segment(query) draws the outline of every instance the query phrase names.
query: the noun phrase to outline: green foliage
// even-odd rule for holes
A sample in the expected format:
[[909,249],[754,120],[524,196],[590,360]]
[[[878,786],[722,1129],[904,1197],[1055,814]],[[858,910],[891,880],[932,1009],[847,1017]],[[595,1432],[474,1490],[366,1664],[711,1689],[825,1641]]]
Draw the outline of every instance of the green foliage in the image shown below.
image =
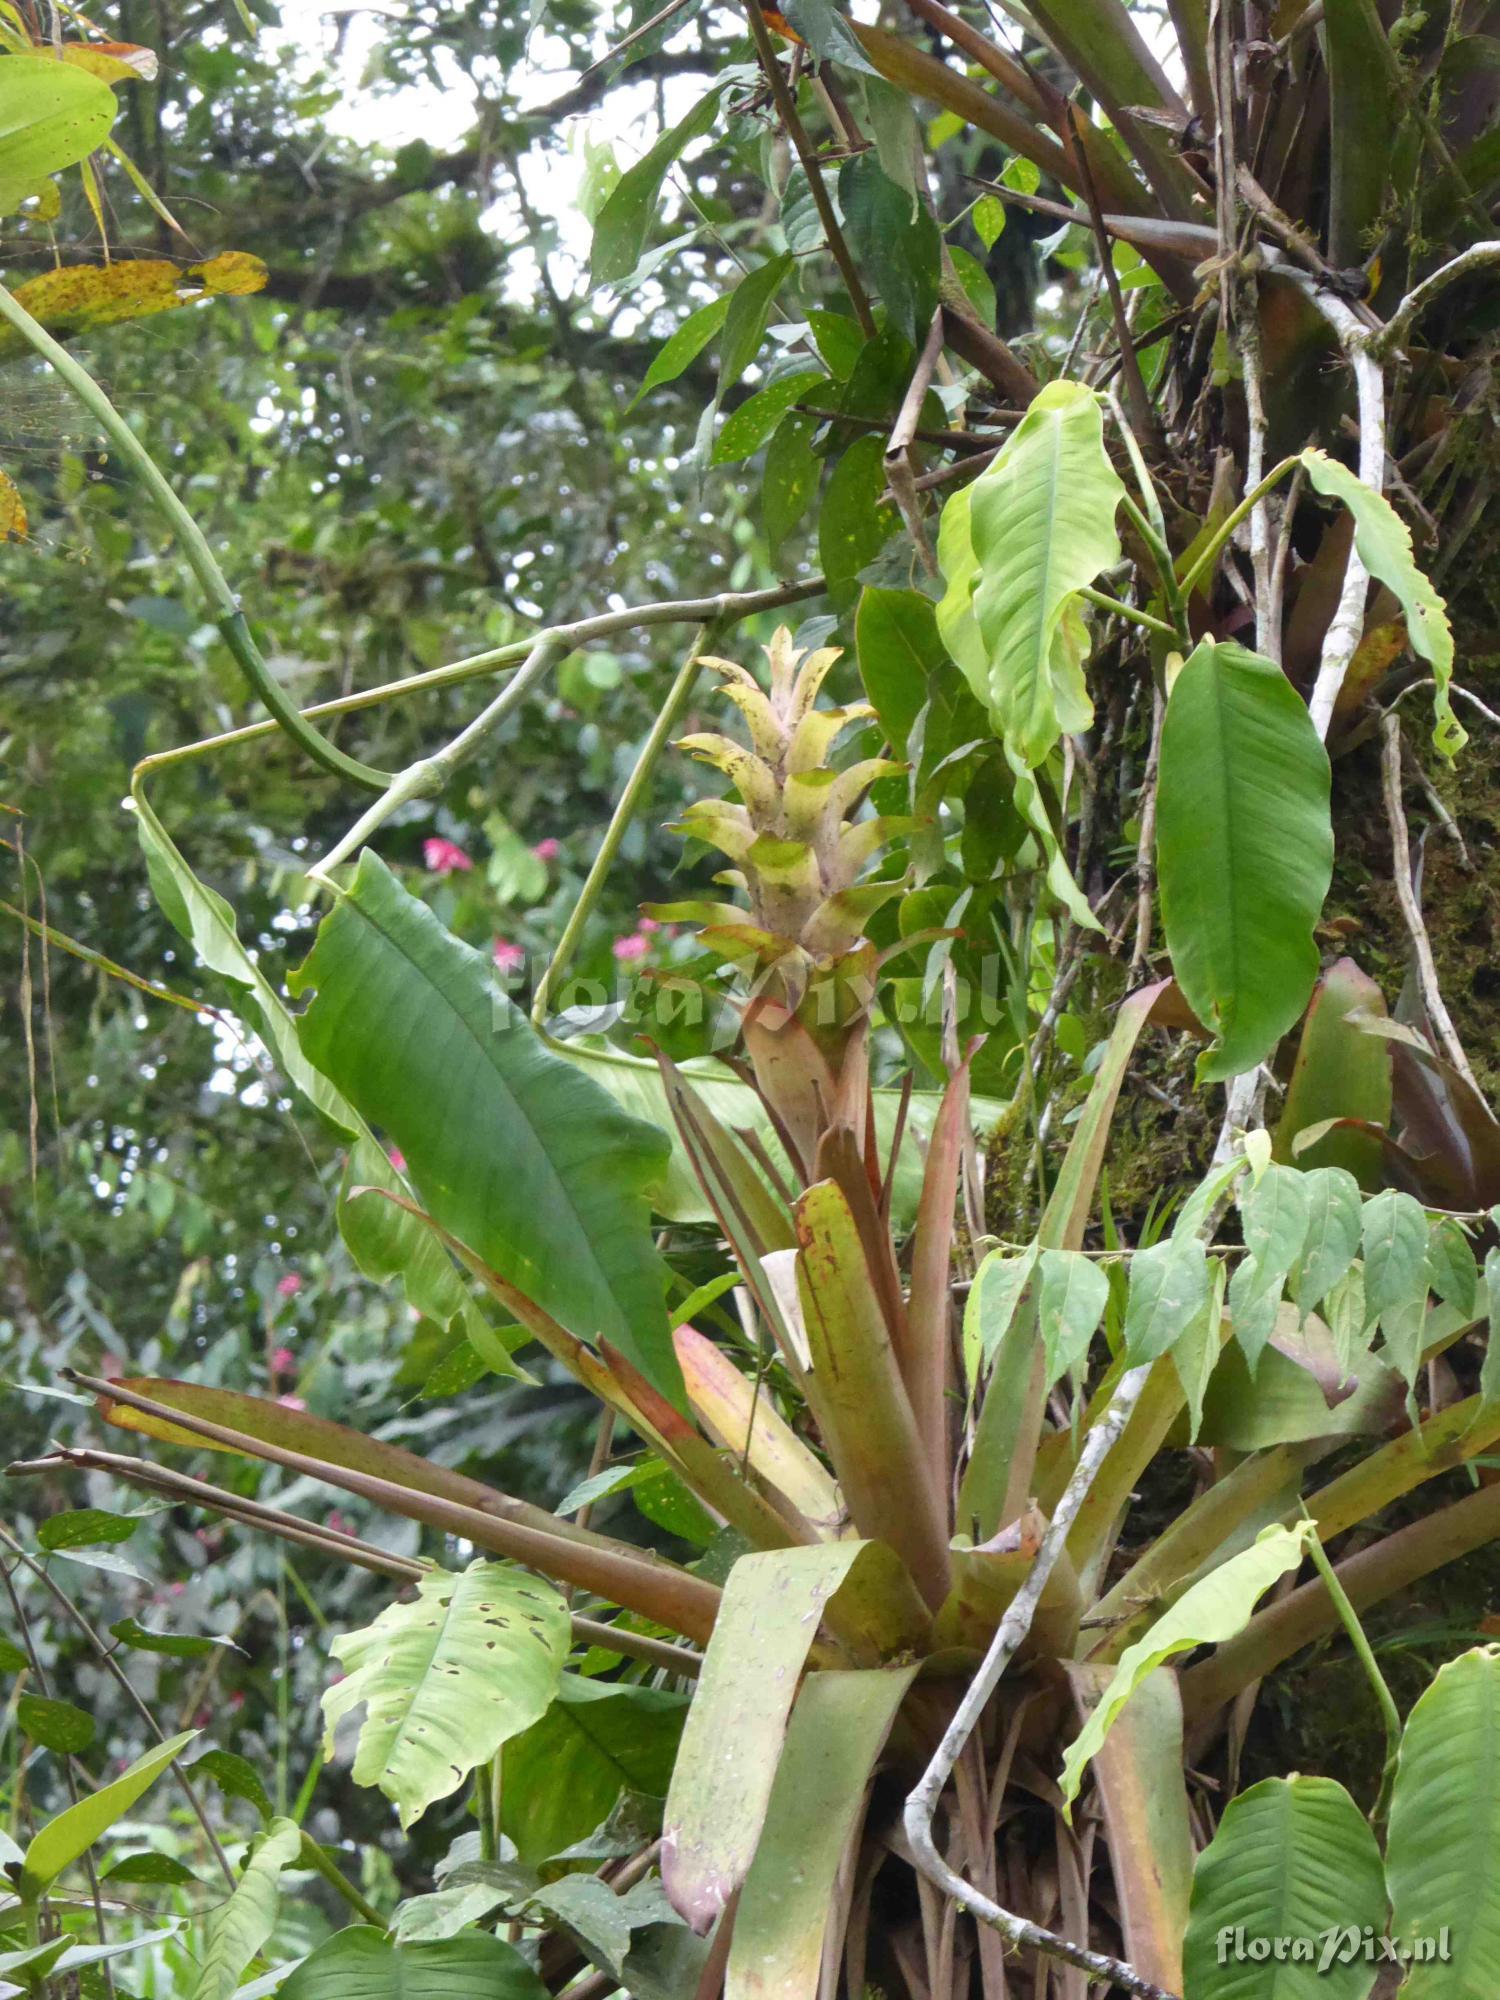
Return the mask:
[[[1379,1849],[1362,1813],[1343,1786],[1322,1777],[1263,1780],[1231,1801],[1194,1870],[1191,1910],[1184,1950],[1185,2000],[1310,2000],[1322,1993],[1344,2000],[1365,2000],[1380,1969],[1363,1951],[1364,1929],[1379,1933],[1386,1914],[1385,1878]],[[1334,1955],[1329,1948],[1350,1932],[1358,1938],[1358,1954]],[[1263,1940],[1272,1947],[1263,1956],[1253,1956]],[[1278,1953],[1273,1948],[1279,1940],[1291,1941]],[[1289,1955],[1298,1940],[1300,1956]]]
[[32,1836],[21,1863],[20,1883],[22,1896],[33,1901],[126,1815],[199,1732],[191,1729],[165,1741],[135,1760],[125,1772],[108,1784],[58,1814]]
[[340,1932],[319,1945],[279,1988],[288,2000],[539,2000],[548,1990],[515,1948],[486,1932],[470,1931],[440,1942],[397,1943],[373,1928],[358,1927]]
[[1190,1006],[1217,1039],[1198,1063],[1199,1081],[1221,1080],[1255,1066],[1302,1014],[1318,973],[1318,951],[1312,935],[1328,888],[1332,865],[1328,763],[1303,704],[1276,667],[1235,645],[1204,643],[1195,650],[1172,686],[1162,738],[1158,839],[1163,915],[1174,972]]
[[261,1950],[274,1929],[280,1902],[280,1876],[298,1860],[303,1834],[293,1821],[277,1817],[253,1846],[242,1875],[229,1898],[214,1911],[207,1926],[201,1972],[192,2000],[230,2000],[247,1967]]
[[947,588],[937,616],[943,638],[978,699],[991,710],[997,730],[1027,770],[1041,764],[1062,734],[1087,729],[1094,713],[1081,670],[1089,643],[1077,593],[1120,558],[1114,519],[1124,489],[1104,450],[1102,412],[1097,396],[1077,384],[1058,382],[1041,391],[988,470],[944,507],[939,553]]
[[0,58],[0,213],[8,214],[42,189],[49,176],[78,163],[106,139],[118,109],[113,91],[99,78],[75,66],[41,55],[8,53]]
[[298,1025],[302,1049],[402,1149],[415,1186],[438,1222],[547,1312],[583,1338],[610,1338],[667,1393],[680,1395],[643,1191],[666,1152],[662,1136],[626,1117],[572,1065],[548,1049],[495,984],[480,954],[453,939],[372,854],[366,853],[298,976],[298,990],[316,992]]
[[403,1826],[408,1826],[543,1713],[555,1695],[569,1643],[566,1602],[550,1586],[512,1567],[480,1560],[461,1573],[434,1572],[423,1578],[412,1601],[391,1605],[369,1629],[341,1635],[331,1643],[345,1676],[323,1694],[330,1755],[335,1731],[342,1719],[364,1706],[352,1772],[357,1783],[376,1786],[397,1804]]
[[1468,1651],[1444,1667],[1414,1707],[1403,1734],[1391,1812],[1387,1864],[1394,1934],[1405,1944],[1447,1936],[1452,1950],[1446,1962],[1435,1954],[1412,1966],[1405,1989],[1413,2000],[1465,2000],[1482,1992],[1500,1945],[1500,1896],[1487,1862],[1500,1838],[1497,1769],[1500,1764],[1500,1653],[1491,1647]]

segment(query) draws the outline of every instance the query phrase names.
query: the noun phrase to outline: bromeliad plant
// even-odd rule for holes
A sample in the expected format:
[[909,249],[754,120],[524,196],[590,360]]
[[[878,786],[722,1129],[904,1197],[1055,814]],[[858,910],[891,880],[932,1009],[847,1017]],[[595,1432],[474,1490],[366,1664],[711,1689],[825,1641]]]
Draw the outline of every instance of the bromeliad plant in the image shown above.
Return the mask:
[[[1463,1863],[1494,1809],[1500,1654],[1478,1651],[1444,1673],[1412,1718],[1396,1772],[1385,1855],[1350,1795],[1329,1779],[1271,1780],[1234,1801],[1197,1863],[1192,1784],[1247,1689],[1310,1640],[1346,1626],[1388,1720],[1394,1715],[1355,1614],[1500,1530],[1500,1488],[1482,1487],[1330,1566],[1322,1548],[1500,1439],[1500,1383],[1423,1415],[1416,1386],[1483,1311],[1469,1228],[1393,1188],[1366,1199],[1347,1168],[1280,1165],[1256,1142],[1197,1187],[1156,1241],[1086,1248],[1115,1103],[1138,1039],[1173,997],[1158,983],[1124,1002],[1033,1243],[982,1249],[957,1222],[972,1146],[967,1056],[956,1063],[930,1127],[910,1234],[896,1227],[896,1137],[883,1139],[868,1058],[881,1029],[879,955],[861,926],[904,885],[877,857],[893,823],[858,810],[891,761],[828,754],[867,708],[817,703],[834,651],[800,654],[777,632],[767,692],[743,666],[716,661],[751,739],[689,737],[739,794],[691,808],[684,829],[719,846],[743,900],[695,912],[704,945],[735,967],[747,1066],[738,1082],[658,1058],[658,1125],[625,1114],[580,1061],[529,1027],[464,947],[368,851],[340,893],[297,983],[312,999],[276,1042],[331,1118],[400,1146],[410,1191],[370,1139],[356,1136],[343,1201],[351,1244],[513,1369],[460,1271],[603,1402],[642,1450],[587,1491],[627,1478],[694,1501],[712,1539],[703,1559],[682,1566],[283,1403],[177,1381],[78,1378],[113,1424],[163,1443],[253,1456],[423,1523],[478,1558],[459,1570],[396,1560],[347,1533],[134,1458],[81,1449],[67,1459],[415,1583],[371,1628],[338,1639],[329,1731],[359,1712],[353,1777],[388,1794],[406,1823],[471,1784],[484,1836],[455,1854],[438,1892],[322,1945],[282,1990],[318,2000],[367,1964],[382,1993],[418,1965],[520,1994],[586,1956],[606,1991],[747,1994],[1045,1990],[1052,1965],[1144,1995],[1270,1992],[1255,1939],[1360,1929],[1447,1940],[1423,1993],[1468,1994],[1500,1937],[1491,1883],[1476,1893]],[[724,1340],[668,1313],[649,1218],[672,1154],[691,1169],[743,1306],[740,1336]],[[1158,1533],[1133,1533],[1129,1503],[1164,1454],[1193,1444],[1220,1468]],[[252,1865],[262,1899],[299,1848],[271,1834]],[[1330,1990],[1363,1995],[1374,1975],[1362,1931]],[[200,943],[233,935],[202,896],[181,906]],[[499,1921],[548,1935],[524,1957],[492,1931]],[[1230,1198],[1242,1241],[1212,1247]],[[1257,1610],[1308,1559],[1315,1574]]]

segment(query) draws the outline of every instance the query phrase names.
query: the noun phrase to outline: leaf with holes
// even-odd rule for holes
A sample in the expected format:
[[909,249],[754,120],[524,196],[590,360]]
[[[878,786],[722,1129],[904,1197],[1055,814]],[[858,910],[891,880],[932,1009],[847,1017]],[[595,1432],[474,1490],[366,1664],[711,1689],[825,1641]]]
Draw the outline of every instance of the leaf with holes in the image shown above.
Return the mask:
[[571,1639],[568,1606],[552,1586],[513,1566],[480,1561],[459,1575],[438,1571],[422,1579],[415,1600],[393,1604],[370,1626],[334,1639],[331,1648],[347,1675],[322,1696],[330,1758],[336,1726],[364,1704],[353,1769],[354,1782],[376,1786],[397,1804],[404,1828],[461,1785],[468,1773],[543,1714],[555,1695]]

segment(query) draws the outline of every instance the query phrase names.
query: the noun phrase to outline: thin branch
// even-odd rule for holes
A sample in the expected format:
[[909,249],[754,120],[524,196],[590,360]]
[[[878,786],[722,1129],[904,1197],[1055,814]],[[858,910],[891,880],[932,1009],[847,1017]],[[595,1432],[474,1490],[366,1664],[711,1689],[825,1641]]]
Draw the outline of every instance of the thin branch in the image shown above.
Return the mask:
[[532,1022],[539,1025],[545,1017],[548,1001],[562,979],[670,735],[681,714],[700,672],[702,650],[709,641],[710,626],[701,624],[690,645],[687,657],[671,686],[623,788],[594,859],[550,961],[537,984],[531,1011]]
[[1402,767],[1400,721],[1394,713],[1382,718],[1382,775],[1385,807],[1392,838],[1393,880],[1400,909],[1412,946],[1424,1008],[1449,1061],[1476,1092],[1478,1086],[1442,995],[1430,942],[1412,879],[1408,829],[1402,798]]
[[907,1800],[903,1825],[918,1870],[977,1920],[998,1930],[1013,1947],[1031,1949],[1074,1965],[1092,1979],[1117,1985],[1145,2000],[1171,2000],[1171,1996],[1123,1962],[1063,1938],[1005,1909],[957,1874],[938,1852],[933,1839],[933,1820],[939,1800],[963,1750],[1006,1669],[1028,1633],[1046,1585],[1102,1463],[1125,1428],[1152,1371],[1147,1363],[1123,1374],[1107,1409],[1086,1435],[1074,1472],[1047,1528],[1028,1575],[998,1627],[982,1665],[964,1695],[928,1767]]
[[821,162],[812,146],[770,36],[759,0],[745,0],[745,8],[757,52],[780,118],[805,173],[831,251],[864,336],[871,339],[877,330],[873,313],[823,177]]
[[1129,974],[1132,985],[1146,977],[1151,943],[1154,892],[1156,883],[1155,843],[1157,786],[1166,703],[1163,693],[1153,680],[1153,712],[1148,757],[1140,794],[1139,831],[1136,862],[1137,894],[1136,933]]
[[891,432],[883,459],[887,482],[925,569],[931,577],[938,576],[938,565],[925,529],[909,452],[917,434],[922,407],[944,345],[944,315],[940,306],[934,313],[924,345],[915,366]]
[[[1383,493],[1385,478],[1385,386],[1382,370],[1372,351],[1372,335],[1344,300],[1288,269],[1289,273],[1332,327],[1355,379],[1359,438],[1358,474],[1362,483],[1378,494]],[[1369,574],[1351,541],[1339,602],[1325,636],[1318,670],[1308,707],[1320,738],[1326,739],[1343,683],[1363,633]]]
[[1474,244],[1444,264],[1415,286],[1402,300],[1381,331],[1372,337],[1371,346],[1374,353],[1382,358],[1404,345],[1415,321],[1433,300],[1472,271],[1500,261],[1500,241],[1489,240]]

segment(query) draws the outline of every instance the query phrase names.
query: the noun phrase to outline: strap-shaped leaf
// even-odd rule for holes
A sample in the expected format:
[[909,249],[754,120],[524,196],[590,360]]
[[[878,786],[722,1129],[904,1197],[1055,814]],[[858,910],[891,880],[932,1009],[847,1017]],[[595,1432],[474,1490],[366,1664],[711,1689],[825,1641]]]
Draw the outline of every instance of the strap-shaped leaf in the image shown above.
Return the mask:
[[1300,1563],[1313,1529],[1309,1521],[1291,1528],[1272,1526],[1250,1546],[1192,1586],[1151,1628],[1122,1654],[1111,1681],[1081,1731],[1065,1753],[1060,1787],[1069,1810],[1080,1789],[1083,1772],[1136,1687],[1150,1674],[1177,1654],[1233,1637],[1246,1625],[1257,1601],[1276,1580]]
[[1158,854],[1164,924],[1174,972],[1191,1009],[1219,1038],[1198,1062],[1199,1082],[1224,1080],[1260,1062],[1301,1015],[1317,975],[1320,958],[1313,934],[1332,875],[1329,762],[1302,700],[1276,665],[1232,644],[1199,644],[1173,684],[1163,728],[1158,815]]
[[1443,1667],[1410,1713],[1402,1740],[1389,1829],[1387,1869],[1395,1934],[1407,1946],[1424,1939],[1433,1950],[1446,1936],[1450,1957],[1414,1960],[1402,1991],[1405,2000],[1486,2000],[1494,1992],[1500,1960],[1500,1648],[1474,1649]]
[[1184,1993],[1204,2000],[1365,2000],[1379,1971],[1378,1959],[1365,1953],[1365,1927],[1379,1934],[1386,1914],[1385,1884],[1379,1849],[1364,1816],[1343,1786],[1324,1777],[1265,1780],[1229,1803],[1211,1844],[1200,1855],[1194,1873],[1190,1916],[1184,1948]]
[[515,1567],[480,1561],[459,1575],[436,1571],[421,1581],[416,1599],[391,1605],[370,1626],[334,1639],[331,1650],[347,1672],[323,1697],[330,1756],[337,1724],[362,1704],[368,1709],[359,1733],[353,1772],[356,1783],[376,1786],[397,1804],[403,1826],[410,1826],[431,1804],[455,1791],[470,1771],[493,1756],[504,1742],[537,1720],[554,1698],[571,1638],[567,1604],[550,1585]]
[[31,1896],[39,1894],[133,1807],[135,1803],[199,1732],[190,1730],[161,1743],[138,1759],[114,1781],[83,1798],[54,1817],[34,1835],[25,1852],[21,1878]]
[[485,958],[450,934],[367,849],[350,888],[338,898],[294,984],[317,994],[298,1024],[302,1049],[311,1062],[400,1147],[424,1204],[437,1221],[524,1294],[582,1339],[610,1338],[658,1388],[680,1403],[681,1385],[666,1320],[661,1267],[651,1243],[646,1189],[665,1163],[667,1136],[620,1111],[609,1096],[547,1047],[496,984]]
[[673,1906],[697,1932],[707,1932],[744,1879],[759,1841],[799,1679],[815,1636],[822,1609],[843,1582],[866,1543],[847,1541],[744,1556],[730,1573],[681,1744],[666,1805],[662,1851],[662,1878]]
[[1102,409],[1096,394],[1079,384],[1060,381],[1045,386],[986,473],[945,506],[938,550],[948,587],[937,617],[944,641],[980,700],[989,708],[1007,745],[1029,769],[1041,762],[1063,734],[1088,728],[1094,714],[1081,669],[1088,638],[1077,608],[1077,592],[1120,558],[1114,517],[1124,489],[1103,448]]
[[900,1668],[825,1672],[809,1675],[796,1702],[759,1844],[737,1909],[725,1984],[725,2000],[791,2000],[816,1991],[824,1938],[834,1903],[834,1881],[848,1841],[858,1825],[871,1775],[898,1707],[917,1669],[913,1663]]
[[[1402,607],[1412,648],[1431,667],[1435,685],[1433,742],[1442,754],[1451,760],[1468,738],[1453,712],[1450,691],[1455,646],[1445,601],[1415,562],[1410,531],[1384,496],[1365,485],[1351,469],[1316,448],[1308,448],[1300,456],[1312,485],[1322,494],[1342,500],[1354,517],[1356,552],[1367,570],[1394,593]],[[1340,10],[1359,15],[1359,7]]]

